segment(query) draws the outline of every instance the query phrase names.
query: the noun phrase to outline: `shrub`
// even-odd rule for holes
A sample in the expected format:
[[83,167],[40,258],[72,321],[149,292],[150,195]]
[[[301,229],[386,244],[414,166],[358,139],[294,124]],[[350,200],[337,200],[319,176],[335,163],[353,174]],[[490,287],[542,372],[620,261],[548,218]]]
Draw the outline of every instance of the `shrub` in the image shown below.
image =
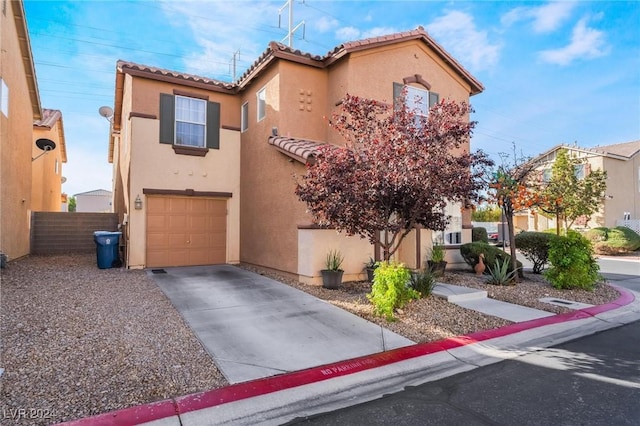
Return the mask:
[[[472,242],[460,246],[460,251],[461,255],[465,261],[472,269],[478,262],[479,253],[484,253],[485,257],[483,262],[487,265],[494,265],[497,259],[501,262],[508,258],[509,263],[509,272],[512,271],[510,260],[511,258],[509,254],[496,247],[483,242]],[[521,278],[523,276],[522,267],[522,263],[517,260],[518,274]]]
[[554,238],[550,241],[549,248],[549,259],[552,265],[550,269],[544,273],[545,276],[553,286],[559,289],[569,289],[578,288],[592,291],[595,285],[601,278],[598,273],[599,267],[593,255],[593,250],[590,242],[584,237],[576,231],[569,230],[566,236],[562,236]]
[[401,263],[382,261],[376,269],[371,293],[367,294],[367,298],[374,304],[376,314],[384,317],[389,321],[394,320],[393,314],[394,310],[403,306],[410,300],[419,298],[419,294],[413,289],[408,286],[410,279],[410,271]]
[[434,288],[436,284],[435,276],[432,271],[428,269],[424,269],[418,271],[411,274],[410,283],[411,288],[412,288],[419,293],[421,297],[426,297],[432,294]]
[[510,260],[506,259],[501,262],[498,260],[496,260],[493,267],[489,266],[487,267],[490,277],[487,282],[494,285],[511,285],[516,275],[516,271],[509,272],[509,261]]
[[591,229],[584,233],[584,237],[588,239],[593,245],[596,254],[614,255],[631,252],[640,249],[640,236],[636,232],[629,228],[620,226],[613,228],[600,227]]
[[549,241],[556,236],[555,235],[543,232],[523,232],[515,236],[515,242],[516,246],[528,260],[533,263],[533,273],[540,274],[548,261]]
[[588,230],[584,234],[585,238],[586,238],[593,244],[607,240],[608,228],[604,227],[599,227]]
[[488,243],[488,234],[486,228],[482,227],[475,227],[473,228],[472,229],[472,242],[480,241],[483,242]]

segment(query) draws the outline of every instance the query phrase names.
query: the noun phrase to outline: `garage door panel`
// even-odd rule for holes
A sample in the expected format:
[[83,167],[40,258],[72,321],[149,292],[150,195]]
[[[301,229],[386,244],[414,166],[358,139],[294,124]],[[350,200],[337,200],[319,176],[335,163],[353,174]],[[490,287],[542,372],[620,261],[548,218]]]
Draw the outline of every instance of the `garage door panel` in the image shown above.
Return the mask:
[[189,210],[189,200],[186,198],[168,198],[169,201],[168,206],[168,212],[172,214],[186,214]]
[[147,267],[200,265],[226,263],[226,231],[227,215],[226,200],[216,199],[185,197],[149,196],[147,200]]
[[154,215],[148,214],[147,217],[147,229],[156,230],[164,230],[168,225],[167,217],[163,215],[153,214]]
[[147,245],[150,247],[167,247],[169,244],[168,235],[164,233],[147,233]]

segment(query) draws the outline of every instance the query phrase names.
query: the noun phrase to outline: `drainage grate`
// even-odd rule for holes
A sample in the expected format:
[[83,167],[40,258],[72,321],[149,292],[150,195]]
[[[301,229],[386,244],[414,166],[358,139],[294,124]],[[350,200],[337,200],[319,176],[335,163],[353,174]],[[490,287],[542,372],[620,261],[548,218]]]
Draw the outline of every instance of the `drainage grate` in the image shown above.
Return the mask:
[[548,297],[539,299],[539,301],[546,303],[552,304],[558,306],[566,307],[574,310],[587,308],[594,306],[589,304],[568,300],[550,297]]
[[561,300],[555,299],[551,299],[553,300],[549,300],[548,303],[555,303],[567,305],[572,305],[575,303],[568,301]]
[[152,269],[151,273],[152,272],[154,274],[165,274],[167,273],[166,270],[162,269]]

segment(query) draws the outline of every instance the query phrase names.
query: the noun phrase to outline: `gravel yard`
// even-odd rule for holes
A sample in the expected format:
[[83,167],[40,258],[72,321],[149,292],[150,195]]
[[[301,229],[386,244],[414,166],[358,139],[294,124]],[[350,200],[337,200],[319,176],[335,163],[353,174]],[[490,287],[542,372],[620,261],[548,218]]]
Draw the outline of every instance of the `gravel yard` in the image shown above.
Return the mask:
[[[0,368],[6,369],[0,380],[0,413],[2,425],[23,424],[48,424],[79,418],[226,385],[226,381],[194,335],[152,280],[142,271],[119,269],[99,270],[95,264],[95,255],[67,255],[63,256],[30,256],[10,263],[7,269],[2,270],[0,290]],[[508,321],[462,308],[435,297],[414,301],[397,314],[398,320],[391,323],[373,315],[373,309],[366,296],[371,284],[366,282],[344,283],[341,290],[330,290],[303,284],[265,273],[270,276],[390,329],[417,342],[431,341],[507,325]],[[484,284],[485,279],[466,272],[448,272],[442,281],[487,289],[491,297],[554,312],[563,312],[569,309],[539,302],[538,298],[548,296],[595,304],[605,303],[619,297],[616,290],[600,284],[594,292],[555,290],[539,276],[525,274],[526,280],[512,287],[497,287]],[[26,414],[35,413],[36,419],[17,415],[22,408]]]
[[226,385],[226,381],[194,335],[164,295],[145,272],[121,269],[97,269],[95,255],[69,255],[65,256],[32,256],[9,263],[8,268],[2,270],[0,295],[1,345],[0,368],[6,369],[0,380],[0,424],[48,424],[74,419]]

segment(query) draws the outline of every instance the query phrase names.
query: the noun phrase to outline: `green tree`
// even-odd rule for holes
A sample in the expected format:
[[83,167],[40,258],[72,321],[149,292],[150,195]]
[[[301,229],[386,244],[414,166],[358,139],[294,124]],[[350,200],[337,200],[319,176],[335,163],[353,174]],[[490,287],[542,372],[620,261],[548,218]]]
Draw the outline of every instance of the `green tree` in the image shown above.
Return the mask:
[[69,198],[68,203],[68,211],[71,212],[75,212],[76,210],[76,198],[72,196],[72,197]]
[[542,212],[556,217],[556,234],[560,236],[561,222],[566,230],[570,229],[576,220],[581,217],[589,217],[598,211],[602,203],[606,187],[606,172],[599,170],[588,172],[586,159],[569,156],[567,149],[559,149],[551,169],[551,175],[547,181],[542,180],[535,190],[537,197],[536,205]]
[[501,221],[501,216],[502,212],[500,206],[496,205],[488,205],[478,208],[472,212],[472,220],[478,222],[497,222]]

